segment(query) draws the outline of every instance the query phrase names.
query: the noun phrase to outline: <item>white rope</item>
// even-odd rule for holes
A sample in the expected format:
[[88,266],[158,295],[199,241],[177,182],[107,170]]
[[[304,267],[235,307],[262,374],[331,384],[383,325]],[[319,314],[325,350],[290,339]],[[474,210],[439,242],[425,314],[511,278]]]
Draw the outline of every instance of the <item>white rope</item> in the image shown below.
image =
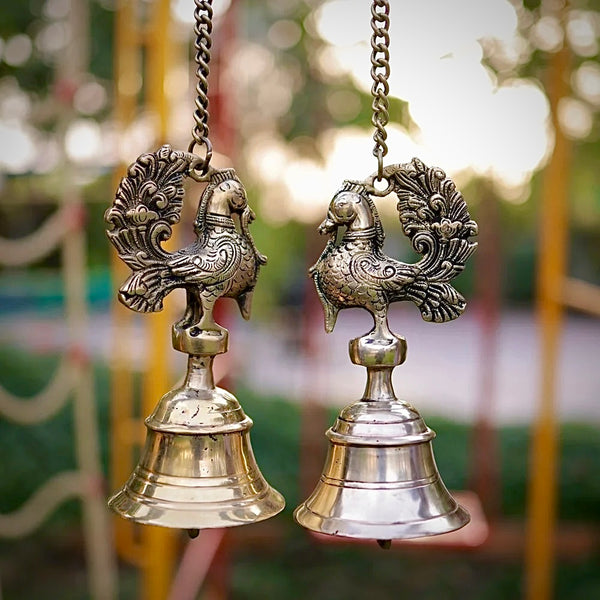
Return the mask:
[[64,355],[61,362],[47,386],[37,394],[29,398],[17,397],[0,386],[0,414],[12,421],[21,424],[31,424],[42,422],[55,414],[66,404],[69,394],[73,389],[76,371],[73,359],[68,355]]
[[72,497],[80,497],[83,492],[82,478],[80,473],[75,471],[59,473],[41,486],[19,509],[7,514],[0,514],[0,536],[6,538],[19,538],[34,532],[52,512],[61,504]]
[[0,237],[0,264],[9,267],[18,267],[33,263],[45,257],[57,247],[66,233],[76,225],[80,208],[71,206],[63,206],[55,211],[35,232],[22,238],[13,240]]

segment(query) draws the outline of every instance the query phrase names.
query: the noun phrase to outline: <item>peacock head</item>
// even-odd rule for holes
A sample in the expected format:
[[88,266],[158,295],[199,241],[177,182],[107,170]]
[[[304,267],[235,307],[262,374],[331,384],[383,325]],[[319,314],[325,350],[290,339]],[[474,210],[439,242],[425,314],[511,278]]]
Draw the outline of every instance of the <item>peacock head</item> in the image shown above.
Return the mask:
[[363,195],[354,191],[343,190],[337,193],[332,200],[329,206],[327,218],[319,225],[319,234],[334,234],[339,227],[345,227],[349,230],[355,231],[362,230],[373,226],[373,213],[370,205]]
[[227,214],[236,213],[241,214],[247,208],[248,204],[246,193],[244,188],[240,181],[232,179],[226,179],[218,184],[213,191],[210,206],[210,211],[222,214]]

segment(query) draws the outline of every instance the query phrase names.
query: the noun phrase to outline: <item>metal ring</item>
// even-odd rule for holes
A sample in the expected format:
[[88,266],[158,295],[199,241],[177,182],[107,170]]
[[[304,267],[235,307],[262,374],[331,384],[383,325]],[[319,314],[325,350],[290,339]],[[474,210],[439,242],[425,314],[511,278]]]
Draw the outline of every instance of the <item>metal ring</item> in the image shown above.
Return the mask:
[[200,176],[205,176],[208,172],[213,153],[212,144],[208,138],[202,138],[200,141],[193,139],[188,148],[188,152],[197,156],[197,155],[194,151],[195,145],[203,145],[206,149],[204,158],[198,157],[194,164],[190,166],[190,173],[199,171]]
[[[385,197],[389,195],[394,189],[394,182],[390,180],[390,178],[382,174],[382,176],[378,178],[378,174],[373,174],[364,181],[365,187],[370,194],[379,197]],[[388,185],[385,189],[381,190],[375,187],[375,182],[378,181],[382,181],[382,180],[386,181]]]

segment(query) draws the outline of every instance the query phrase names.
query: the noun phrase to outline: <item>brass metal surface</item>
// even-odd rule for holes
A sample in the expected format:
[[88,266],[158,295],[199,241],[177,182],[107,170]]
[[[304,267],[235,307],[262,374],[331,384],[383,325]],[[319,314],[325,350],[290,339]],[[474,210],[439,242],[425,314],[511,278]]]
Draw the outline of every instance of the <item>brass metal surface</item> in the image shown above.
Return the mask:
[[[201,528],[227,527],[263,520],[283,510],[284,498],[269,486],[256,465],[248,434],[252,424],[233,395],[215,386],[212,368],[214,356],[227,352],[230,333],[214,320],[214,305],[222,296],[236,299],[243,318],[250,318],[252,296],[260,267],[267,259],[257,249],[248,227],[255,218],[243,185],[233,169],[211,168],[212,145],[209,138],[208,85],[213,9],[211,0],[195,0],[194,23],[197,86],[192,140],[186,153],[164,145],[158,151],[142,154],[129,168],[119,185],[113,205],[105,214],[108,237],[131,272],[119,291],[119,300],[127,307],[140,313],[162,311],[164,297],[177,287],[186,289],[186,313],[172,328],[173,348],[189,355],[185,383],[165,394],[145,422],[147,430],[146,444],[138,464],[128,481],[109,501],[110,507],[123,517],[145,524],[187,529],[193,538]],[[185,193],[184,180],[194,180],[203,186],[194,223],[195,241],[180,250],[168,251],[162,245],[171,237],[173,225],[179,222]],[[196,146],[205,148],[204,156],[193,153]],[[150,89],[150,94],[163,87],[162,82]],[[159,366],[165,368],[166,359]]]
[[[189,355],[186,377],[183,384],[164,395],[146,421],[147,433],[146,444],[137,467],[127,482],[109,501],[110,507],[123,517],[142,523],[192,530],[240,525],[269,518],[284,509],[284,499],[264,479],[254,459],[249,436],[252,423],[232,393],[215,386],[212,368],[214,357],[227,351],[230,333],[213,319],[214,304],[222,296],[235,298],[244,318],[249,318],[252,294],[259,269],[267,260],[256,248],[248,227],[255,215],[248,205],[245,189],[232,169],[218,170],[211,168],[204,174],[196,172],[197,156],[163,146],[158,152],[143,155],[129,167],[127,176],[121,181],[113,207],[107,211],[108,235],[132,273],[121,287],[118,299],[129,308],[142,312],[161,311],[164,296],[177,287],[186,288],[187,304],[185,314],[172,328],[173,347]],[[194,226],[196,240],[181,250],[167,253],[160,244],[171,235],[171,226],[178,221],[183,201],[183,181],[187,176],[207,185],[201,195]]]
[[197,529],[234,526],[263,520],[280,512],[285,505],[282,496],[268,485],[255,461],[250,442],[249,431],[253,423],[244,413],[237,399],[227,391],[214,386],[212,375],[212,357],[190,356],[186,380],[182,386],[165,394],[154,411],[146,420],[147,434],[146,443],[138,465],[126,484],[109,501],[109,506],[122,516],[141,523],[188,529]]

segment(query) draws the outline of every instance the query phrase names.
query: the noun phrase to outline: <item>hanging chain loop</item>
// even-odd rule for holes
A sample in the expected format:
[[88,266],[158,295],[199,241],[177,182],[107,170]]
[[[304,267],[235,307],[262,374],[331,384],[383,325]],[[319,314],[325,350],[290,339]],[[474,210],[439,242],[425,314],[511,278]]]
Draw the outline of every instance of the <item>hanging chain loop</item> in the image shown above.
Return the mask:
[[388,152],[388,148],[386,143],[387,135],[385,128],[389,121],[389,103],[388,98],[389,88],[388,79],[390,74],[389,47],[390,40],[389,31],[390,20],[389,15],[390,9],[389,0],[373,0],[371,8],[371,26],[372,30],[371,43],[371,75],[373,82],[371,90],[372,99],[372,123],[376,129],[373,135],[375,143],[373,154],[377,159],[378,167],[378,181],[383,178],[383,159]]
[[212,155],[212,146],[209,140],[208,82],[209,66],[211,55],[210,51],[212,43],[212,19],[213,15],[212,0],[195,0],[194,19],[195,23],[194,28],[195,39],[194,43],[196,68],[196,90],[195,109],[193,114],[194,124],[192,131],[192,140],[188,148],[188,152],[193,153],[195,146],[205,146],[205,157],[199,161],[196,167],[201,173],[207,173]]

